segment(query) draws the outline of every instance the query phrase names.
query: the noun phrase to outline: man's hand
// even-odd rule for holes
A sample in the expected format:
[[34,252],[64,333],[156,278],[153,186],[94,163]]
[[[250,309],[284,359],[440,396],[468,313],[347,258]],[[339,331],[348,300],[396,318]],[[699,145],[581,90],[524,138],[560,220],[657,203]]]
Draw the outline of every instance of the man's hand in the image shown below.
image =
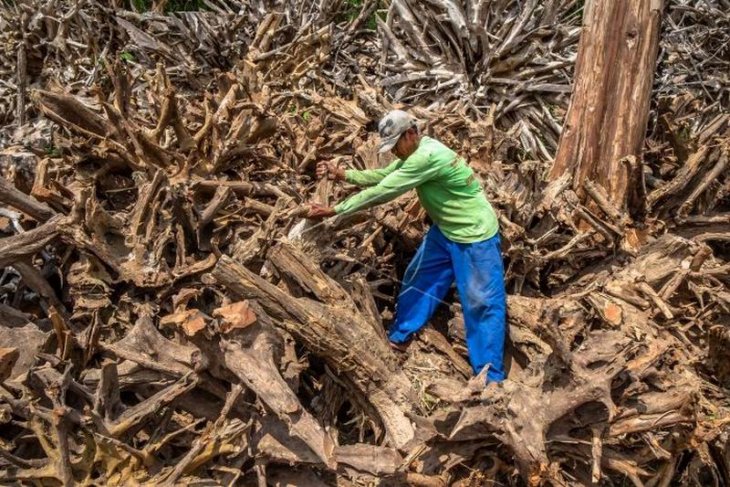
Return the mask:
[[318,178],[322,178],[326,176],[328,179],[335,180],[345,180],[345,170],[339,167],[335,162],[331,161],[326,161],[317,163],[316,174]]
[[306,214],[306,218],[313,219],[323,219],[332,216],[336,214],[334,208],[322,205],[317,204],[313,204],[308,207],[308,210]]

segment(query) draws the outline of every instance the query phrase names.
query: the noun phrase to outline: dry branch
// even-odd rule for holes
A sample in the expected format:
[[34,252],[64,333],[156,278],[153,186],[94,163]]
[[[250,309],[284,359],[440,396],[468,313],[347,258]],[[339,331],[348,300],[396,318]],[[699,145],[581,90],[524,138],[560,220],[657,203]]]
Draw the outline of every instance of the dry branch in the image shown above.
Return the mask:
[[[654,86],[634,84],[651,108],[648,126],[629,137],[602,134],[632,148],[604,161],[628,177],[626,209],[605,177],[547,179],[548,162],[558,147],[582,18],[582,1],[392,1],[386,11],[370,0],[353,12],[351,2],[205,0],[212,13],[162,14],[173,2],[154,2],[155,12],[126,11],[120,3],[21,1],[0,13],[0,113],[2,141],[0,192],[0,484],[44,484],[389,485],[620,485],[627,477],[636,485],[721,483],[728,469],[727,333],[730,298],[728,272],[728,115],[720,113],[727,104],[727,13],[721,1],[666,2],[662,17],[649,20],[660,47]],[[385,337],[404,268],[427,226],[412,194],[372,211],[316,224],[301,219],[304,202],[337,202],[352,189],[314,180],[314,164],[329,159],[356,170],[381,166],[372,124],[396,102],[409,103],[425,132],[448,143],[468,159],[500,214],[509,298],[509,380],[485,387],[483,377],[469,378],[462,314],[452,298],[404,353],[392,351]],[[625,78],[649,79],[646,71],[632,68]]]

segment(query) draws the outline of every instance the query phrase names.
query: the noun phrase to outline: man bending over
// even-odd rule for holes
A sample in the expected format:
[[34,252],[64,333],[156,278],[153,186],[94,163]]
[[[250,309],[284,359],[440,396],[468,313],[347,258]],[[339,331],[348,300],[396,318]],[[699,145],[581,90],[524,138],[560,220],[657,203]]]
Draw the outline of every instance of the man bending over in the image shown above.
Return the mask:
[[497,217],[472,169],[452,150],[437,140],[420,134],[415,119],[404,111],[396,110],[388,113],[379,123],[380,153],[390,151],[399,158],[383,169],[365,170],[344,170],[331,163],[318,163],[317,174],[368,188],[337,204],[334,208],[312,204],[307,217],[318,219],[338,214],[348,214],[390,201],[412,189],[416,189],[420,202],[434,223],[405,272],[396,308],[396,318],[387,336],[398,349],[426,324],[455,281],[462,304],[470,363],[476,375],[487,366],[487,380],[497,382],[504,380],[503,354],[506,330],[506,296]]

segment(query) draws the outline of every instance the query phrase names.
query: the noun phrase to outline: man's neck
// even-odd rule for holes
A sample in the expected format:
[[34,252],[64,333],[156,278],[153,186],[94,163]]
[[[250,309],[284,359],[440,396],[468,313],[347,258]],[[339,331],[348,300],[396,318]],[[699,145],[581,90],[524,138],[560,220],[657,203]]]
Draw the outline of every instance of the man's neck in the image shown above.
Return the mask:
[[419,134],[415,140],[415,143],[413,149],[404,159],[406,159],[416,152],[416,151],[420,145],[422,138],[421,134],[420,136]]

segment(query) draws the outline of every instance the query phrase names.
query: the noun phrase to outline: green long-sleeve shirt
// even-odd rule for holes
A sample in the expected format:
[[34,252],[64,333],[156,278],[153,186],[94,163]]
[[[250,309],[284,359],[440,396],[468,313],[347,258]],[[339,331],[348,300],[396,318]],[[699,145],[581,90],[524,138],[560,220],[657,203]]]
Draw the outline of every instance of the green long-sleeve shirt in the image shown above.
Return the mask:
[[415,188],[421,204],[432,220],[449,240],[461,243],[470,243],[489,239],[498,232],[498,222],[495,212],[485,196],[482,186],[467,163],[453,151],[437,140],[423,135],[416,151],[404,161],[396,160],[384,168],[371,170],[346,170],[346,180],[352,184],[369,187],[335,206],[336,214],[348,214],[392,200],[409,190]]

